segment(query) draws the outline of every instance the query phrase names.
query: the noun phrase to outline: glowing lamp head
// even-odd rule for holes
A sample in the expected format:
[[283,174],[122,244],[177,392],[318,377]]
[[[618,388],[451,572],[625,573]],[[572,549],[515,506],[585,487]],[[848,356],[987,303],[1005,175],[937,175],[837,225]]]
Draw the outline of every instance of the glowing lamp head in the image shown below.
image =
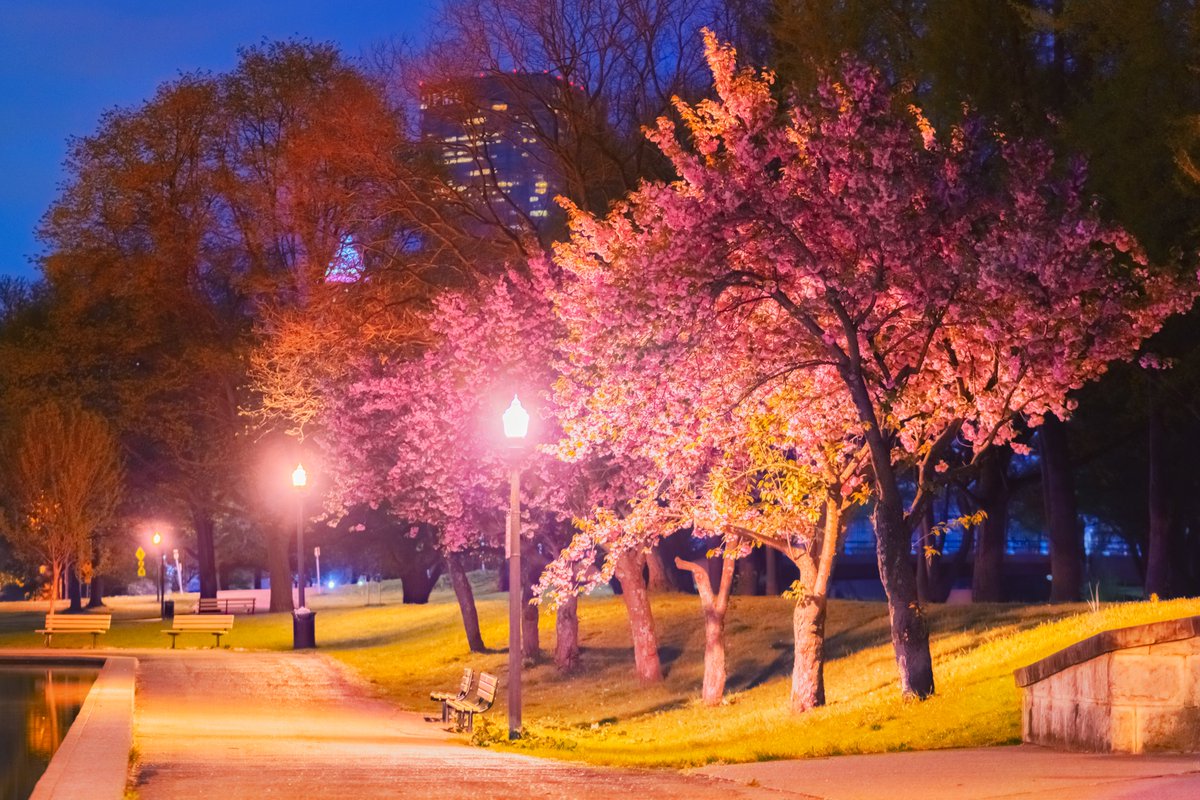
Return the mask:
[[510,439],[523,439],[527,436],[529,421],[529,415],[515,394],[514,399],[502,416],[505,436]]
[[162,537],[159,532],[155,531],[152,536],[152,543],[155,545],[159,545],[162,541]]
[[305,470],[302,465],[298,463],[292,474],[292,482],[294,487],[299,488],[305,487],[307,482],[307,475]]

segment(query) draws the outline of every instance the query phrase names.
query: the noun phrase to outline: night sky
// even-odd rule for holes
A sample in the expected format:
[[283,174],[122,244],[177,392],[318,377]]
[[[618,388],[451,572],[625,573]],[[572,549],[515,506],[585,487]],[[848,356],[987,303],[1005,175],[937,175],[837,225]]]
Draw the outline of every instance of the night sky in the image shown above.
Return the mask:
[[234,67],[237,47],[290,36],[336,42],[348,56],[357,56],[376,43],[397,38],[419,43],[435,0],[27,0],[0,0],[0,274],[35,275],[28,259],[39,251],[33,230],[57,191],[68,136],[91,134],[102,111],[114,106],[135,106],[152,95],[156,85],[195,70],[223,71]]

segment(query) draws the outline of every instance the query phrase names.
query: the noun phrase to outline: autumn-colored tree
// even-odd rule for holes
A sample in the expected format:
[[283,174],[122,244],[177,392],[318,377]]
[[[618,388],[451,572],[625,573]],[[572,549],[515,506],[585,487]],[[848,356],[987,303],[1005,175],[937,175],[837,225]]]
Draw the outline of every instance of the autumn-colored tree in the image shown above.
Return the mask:
[[[1100,220],[1083,194],[1083,166],[1059,173],[1049,148],[1035,141],[1009,141],[968,119],[939,138],[930,123],[868,69],[848,64],[838,79],[826,79],[812,98],[782,108],[770,92],[771,76],[737,69],[733,52],[710,35],[706,43],[718,99],[681,107],[687,138],[664,118],[652,135],[681,176],[675,184],[648,183],[602,219],[574,210],[571,242],[557,252],[557,263],[578,278],[579,302],[641,333],[633,348],[609,350],[598,336],[579,342],[572,357],[588,373],[592,400],[579,399],[579,410],[613,428],[654,424],[633,412],[647,397],[622,381],[632,363],[657,372],[662,343],[730,336],[730,329],[776,368],[764,374],[763,387],[790,380],[804,396],[831,396],[834,421],[850,408],[853,436],[867,456],[880,573],[888,596],[892,636],[903,694],[926,697],[934,688],[927,629],[915,592],[911,536],[947,469],[947,447],[958,440],[980,455],[992,444],[1013,443],[1017,419],[1035,428],[1047,414],[1070,415],[1068,391],[1103,373],[1111,360],[1129,357],[1166,316],[1190,306],[1195,288],[1149,269],[1132,236]],[[679,392],[676,420],[683,426],[729,409],[702,405],[703,391]],[[901,491],[905,480],[915,484],[915,495]],[[840,430],[823,420],[816,428]]]
[[60,581],[69,565],[87,577],[98,540],[114,520],[122,489],[122,473],[117,440],[105,419],[76,405],[47,403],[29,411],[5,447],[6,470],[4,476],[5,500],[0,522],[0,531],[29,565],[49,567],[49,611],[53,615]]
[[219,76],[187,76],[164,86],[144,106],[106,113],[96,133],[72,143],[67,186],[46,216],[41,233],[50,250],[42,265],[52,293],[50,353],[30,365],[30,382],[41,392],[63,385],[114,420],[121,433],[140,504],[184,518],[194,530],[202,596],[215,595],[217,522],[231,517],[256,518],[276,567],[274,604],[280,609],[290,605],[287,538],[274,514],[259,514],[259,500],[253,492],[254,442],[266,434],[248,435],[245,411],[260,407],[245,370],[251,353],[288,309],[301,308],[333,267],[386,257],[397,246],[388,217],[378,211],[379,172],[391,156],[398,121],[379,89],[329,46],[286,42],[245,49],[235,70]]

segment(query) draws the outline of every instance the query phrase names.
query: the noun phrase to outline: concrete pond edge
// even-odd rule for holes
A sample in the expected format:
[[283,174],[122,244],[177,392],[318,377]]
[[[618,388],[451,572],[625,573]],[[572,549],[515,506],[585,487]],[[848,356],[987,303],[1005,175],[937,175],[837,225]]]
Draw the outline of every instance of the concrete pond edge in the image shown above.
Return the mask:
[[45,654],[22,653],[0,655],[0,663],[39,666],[101,666],[100,671],[75,719],[28,800],[61,800],[84,797],[94,800],[121,800],[125,795],[133,737],[135,687],[138,660],[125,656]]

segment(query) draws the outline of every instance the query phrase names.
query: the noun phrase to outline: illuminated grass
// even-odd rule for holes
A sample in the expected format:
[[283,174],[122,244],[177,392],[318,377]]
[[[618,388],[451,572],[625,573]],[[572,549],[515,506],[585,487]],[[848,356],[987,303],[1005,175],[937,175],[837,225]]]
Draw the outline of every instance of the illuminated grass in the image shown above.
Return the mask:
[[[478,599],[484,640],[497,651],[482,655],[469,654],[452,594],[440,589],[428,606],[400,606],[398,586],[387,585],[383,607],[362,607],[363,597],[355,587],[313,599],[320,649],[347,664],[401,706],[432,713],[428,691],[455,686],[465,664],[500,674],[502,686],[496,707],[487,715],[477,739],[492,746],[604,764],[670,766],[896,750],[976,746],[1017,742],[1019,735],[1019,697],[1011,671],[1103,629],[1200,614],[1200,600],[1112,605],[1092,614],[1083,606],[966,605],[930,608],[938,694],[922,704],[899,699],[883,604],[833,600],[830,604],[826,707],[795,717],[786,711],[791,645],[789,602],[778,598],[733,598],[728,620],[729,696],[727,704],[711,709],[698,704],[703,642],[697,598],[683,594],[654,598],[666,679],[662,685],[642,688],[632,677],[627,623],[620,597],[585,598],[579,606],[584,657],[579,674],[562,677],[548,661],[553,644],[553,616],[542,615],[542,648],[547,661],[525,670],[526,739],[513,745],[505,741],[506,598],[482,582]],[[106,601],[114,615],[113,631],[102,639],[109,647],[164,648],[163,623],[142,619],[157,610],[152,599],[118,598]],[[236,649],[288,649],[291,643],[290,616],[265,614],[238,618],[229,644]],[[0,603],[0,647],[40,646],[41,607]],[[181,637],[180,646],[204,646],[212,639]],[[85,644],[69,637],[62,645]]]

